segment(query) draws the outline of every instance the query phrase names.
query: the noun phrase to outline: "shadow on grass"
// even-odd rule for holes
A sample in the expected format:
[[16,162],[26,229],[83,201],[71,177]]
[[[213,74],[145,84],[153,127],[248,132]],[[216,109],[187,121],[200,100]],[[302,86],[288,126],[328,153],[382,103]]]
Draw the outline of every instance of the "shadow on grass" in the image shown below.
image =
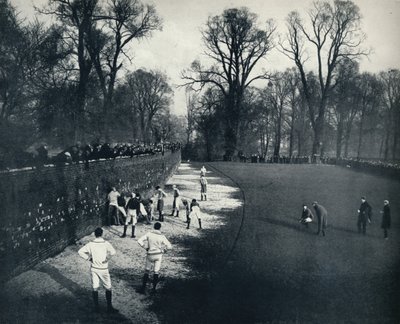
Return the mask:
[[106,323],[130,323],[130,321],[120,314],[107,314],[105,306],[105,298],[99,298],[102,303],[100,314],[93,313],[93,307],[91,290],[87,290],[63,275],[58,269],[47,264],[41,264],[34,270],[47,274],[55,281],[70,292],[72,296],[61,292],[58,294],[54,293],[50,293],[37,296],[21,297],[18,291],[12,292],[8,292],[6,296],[3,290],[1,293],[0,300],[1,313],[0,311],[0,323],[85,323],[91,323],[95,322]]

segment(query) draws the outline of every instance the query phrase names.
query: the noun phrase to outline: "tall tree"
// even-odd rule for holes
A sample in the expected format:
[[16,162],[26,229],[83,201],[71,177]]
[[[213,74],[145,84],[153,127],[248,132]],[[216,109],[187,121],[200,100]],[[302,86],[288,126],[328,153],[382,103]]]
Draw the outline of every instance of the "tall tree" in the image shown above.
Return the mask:
[[242,102],[245,89],[255,80],[268,77],[265,73],[252,76],[251,74],[257,64],[273,47],[272,38],[275,27],[272,21],[267,21],[265,29],[258,28],[257,15],[251,12],[246,8],[233,8],[225,10],[221,15],[209,17],[202,35],[206,49],[205,53],[214,63],[211,67],[203,67],[199,61],[192,62],[191,69],[183,72],[182,77],[186,81],[185,85],[190,86],[197,84],[201,87],[210,86],[219,89],[224,99],[222,107],[225,126],[224,136],[225,140],[225,158],[231,159],[236,148],[239,124],[242,114]]
[[[358,159],[362,157],[362,153],[363,141],[364,133],[372,131],[376,129],[376,122],[380,118],[376,115],[380,107],[382,100],[383,88],[383,84],[378,80],[376,76],[369,73],[365,72],[358,77],[358,86],[360,94],[359,124],[358,136],[357,155]],[[378,118],[372,118],[376,121],[366,126],[367,122],[366,121],[369,115],[372,115]]]
[[93,63],[87,50],[87,36],[93,27],[93,16],[95,11],[99,10],[98,5],[98,0],[49,0],[49,4],[46,8],[39,11],[48,15],[54,15],[64,29],[64,39],[75,55],[78,68],[78,72],[76,88],[76,93],[73,107],[74,125],[74,142],[79,141],[84,139],[85,117],[85,109],[88,84]]
[[137,111],[139,115],[141,133],[142,135],[142,140],[147,144],[150,140],[150,133],[152,121],[156,114],[161,114],[167,112],[172,100],[171,96],[172,94],[172,90],[168,83],[167,76],[159,71],[147,71],[139,69],[127,76],[127,81],[131,97],[132,95],[132,112]]
[[[352,1],[342,0],[335,0],[332,5],[327,1],[320,1],[314,2],[312,9],[308,11],[310,29],[301,18],[299,13],[295,11],[290,13],[287,19],[287,42],[281,42],[281,48],[283,53],[295,62],[300,74],[304,92],[307,102],[314,135],[312,152],[315,156],[320,154],[324,133],[325,116],[328,98],[335,84],[335,71],[339,62],[344,58],[356,59],[366,53],[360,46],[365,37],[360,28],[361,17],[359,9]],[[315,51],[314,62],[318,78],[320,99],[317,103],[313,102],[308,81],[306,77],[306,60],[309,65],[312,57],[306,45],[313,47]]]
[[397,159],[398,143],[400,139],[400,132],[399,128],[400,122],[400,71],[396,69],[393,69],[389,71],[380,73],[380,78],[384,86],[383,101],[385,109],[384,113],[385,115],[385,140],[384,159],[388,161],[390,152],[391,150],[392,154],[391,159],[396,160]]
[[161,28],[161,21],[157,14],[154,6],[150,5],[144,5],[138,0],[108,0],[105,6],[101,12],[93,17],[96,22],[96,28],[89,29],[87,47],[95,67],[103,94],[103,126],[105,139],[109,141],[109,113],[113,106],[114,91],[117,79],[117,75],[123,65],[123,58],[130,58],[129,51],[132,41],[136,39],[141,39],[150,36],[153,31]]

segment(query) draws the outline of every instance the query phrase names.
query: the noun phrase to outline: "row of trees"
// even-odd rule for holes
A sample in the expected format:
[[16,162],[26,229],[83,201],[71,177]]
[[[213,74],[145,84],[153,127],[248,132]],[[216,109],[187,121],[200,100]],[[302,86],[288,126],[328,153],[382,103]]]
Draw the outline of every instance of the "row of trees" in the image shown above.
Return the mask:
[[[205,66],[196,60],[182,75],[188,90],[188,139],[194,130],[201,135],[198,140],[205,142],[205,156],[210,159],[218,157],[221,149],[225,149],[225,158],[230,160],[237,150],[249,153],[257,152],[261,155],[314,155],[373,157],[395,160],[399,158],[400,92],[400,75],[398,69],[375,74],[359,72],[358,60],[369,52],[361,46],[365,37],[360,28],[361,15],[357,6],[351,1],[334,1],[316,1],[308,12],[308,20],[303,20],[298,12],[291,12],[286,19],[287,34],[276,36],[274,22],[268,21],[263,29],[258,26],[257,17],[246,8],[229,9],[207,21],[203,34],[206,54],[213,64]],[[285,71],[271,74],[257,72],[256,65],[275,47],[294,62],[294,67]],[[264,80],[264,86],[256,88],[252,83],[256,80]]]
[[[59,145],[67,145],[81,141],[97,140],[108,141],[125,141],[140,140],[146,142],[164,140],[173,135],[174,126],[178,121],[169,115],[169,109],[172,102],[173,93],[166,75],[159,71],[141,69],[130,73],[125,67],[132,61],[132,54],[138,40],[151,36],[153,32],[161,29],[162,23],[153,5],[143,5],[139,0],[50,0],[44,8],[36,8],[38,14],[50,16],[52,25],[41,23],[37,20],[28,23],[22,19],[8,0],[0,0],[0,117],[1,147],[6,150],[16,146],[23,147],[43,139]],[[20,138],[19,143],[9,140]]]

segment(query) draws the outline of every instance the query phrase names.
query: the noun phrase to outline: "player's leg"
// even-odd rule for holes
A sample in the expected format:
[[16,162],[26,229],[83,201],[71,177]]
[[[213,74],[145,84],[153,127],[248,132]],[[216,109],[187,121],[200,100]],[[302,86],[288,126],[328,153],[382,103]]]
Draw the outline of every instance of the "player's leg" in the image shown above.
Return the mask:
[[113,307],[112,302],[112,291],[111,280],[110,275],[108,269],[105,270],[103,270],[99,271],[100,275],[101,276],[99,276],[102,282],[103,286],[106,290],[105,295],[106,293],[107,308],[107,312],[111,313],[115,313],[119,311]]
[[94,270],[95,269],[91,269],[92,288],[93,288],[92,292],[92,296],[94,305],[94,310],[95,312],[99,312],[98,292],[98,289],[100,284],[100,280],[97,274]]

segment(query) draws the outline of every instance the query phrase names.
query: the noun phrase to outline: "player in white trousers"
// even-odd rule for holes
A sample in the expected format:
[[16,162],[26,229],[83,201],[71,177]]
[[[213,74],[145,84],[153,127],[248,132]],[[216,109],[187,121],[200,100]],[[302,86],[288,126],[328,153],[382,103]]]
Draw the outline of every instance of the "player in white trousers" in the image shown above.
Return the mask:
[[159,273],[161,266],[163,254],[168,250],[172,248],[171,244],[165,236],[160,231],[161,227],[161,223],[157,221],[154,225],[154,230],[147,233],[137,240],[138,244],[147,251],[146,261],[145,268],[145,273],[142,280],[142,286],[139,290],[140,293],[145,293],[146,287],[147,282],[149,278],[150,271],[153,270],[154,273],[153,278],[153,291],[155,291],[157,284],[159,280]]
[[102,238],[103,230],[100,228],[96,228],[95,233],[95,239],[84,246],[78,251],[79,254],[82,258],[91,262],[91,275],[93,291],[92,294],[96,313],[99,312],[98,293],[98,289],[101,282],[106,291],[107,311],[110,313],[115,313],[119,311],[112,306],[112,291],[111,280],[108,268],[108,262],[112,256],[117,253],[110,243],[106,241]]

